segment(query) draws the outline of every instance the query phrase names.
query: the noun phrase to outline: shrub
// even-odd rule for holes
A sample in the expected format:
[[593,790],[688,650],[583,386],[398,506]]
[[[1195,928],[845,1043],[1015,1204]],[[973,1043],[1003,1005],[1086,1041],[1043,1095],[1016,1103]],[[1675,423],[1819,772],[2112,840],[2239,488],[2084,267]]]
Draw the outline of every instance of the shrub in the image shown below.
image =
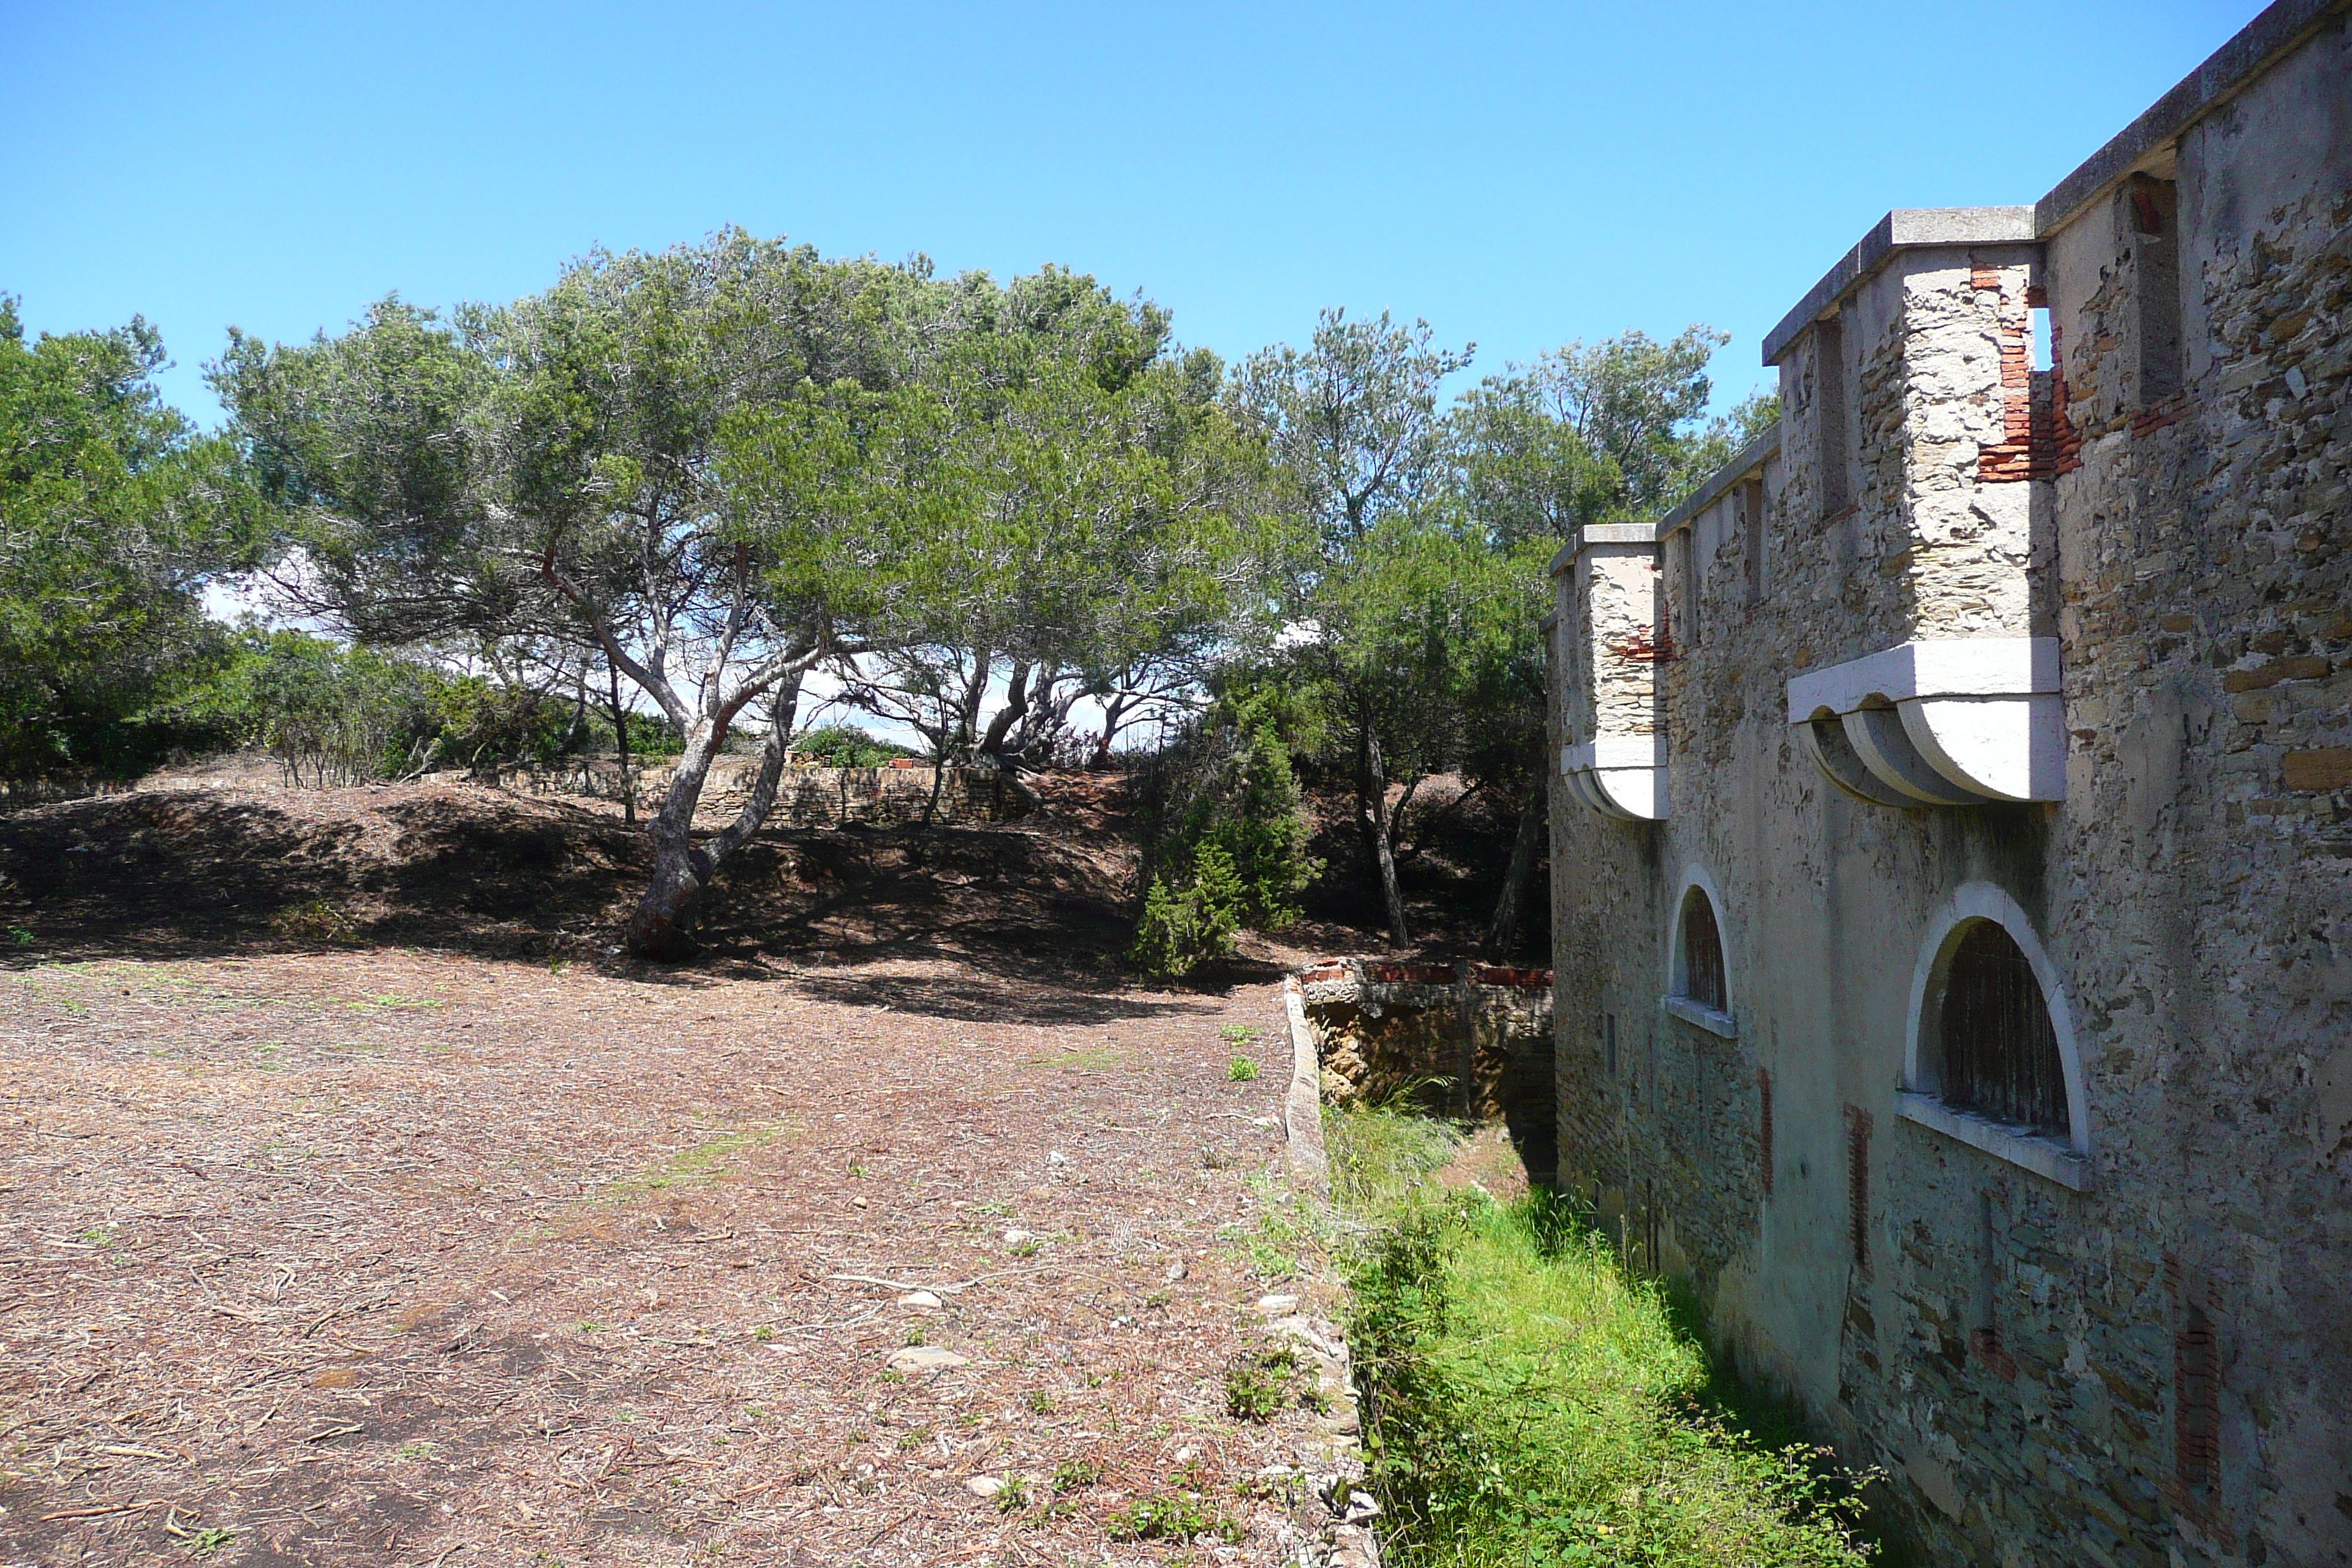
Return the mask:
[[914,754],[906,748],[881,741],[859,727],[838,723],[814,729],[793,739],[793,751],[823,766],[867,768],[886,765],[891,759]]
[[[1155,974],[1182,974],[1205,958],[1231,952],[1230,933],[1244,926],[1277,931],[1300,917],[1297,900],[1319,867],[1305,851],[1309,837],[1301,794],[1271,696],[1252,692],[1219,703],[1201,724],[1171,751],[1142,810],[1148,853],[1146,921],[1159,925],[1138,932],[1138,963]],[[1152,909],[1151,883],[1160,884],[1160,909]],[[1198,889],[1188,910],[1175,907]]]
[[1254,1081],[1259,1075],[1259,1068],[1257,1063],[1250,1058],[1237,1056],[1233,1058],[1228,1069],[1229,1081],[1241,1082]]
[[1232,956],[1246,896],[1229,856],[1219,846],[1207,845],[1196,856],[1186,886],[1174,889],[1165,874],[1154,876],[1147,890],[1145,907],[1129,952],[1130,962],[1146,973],[1163,979],[1181,978],[1207,961]]

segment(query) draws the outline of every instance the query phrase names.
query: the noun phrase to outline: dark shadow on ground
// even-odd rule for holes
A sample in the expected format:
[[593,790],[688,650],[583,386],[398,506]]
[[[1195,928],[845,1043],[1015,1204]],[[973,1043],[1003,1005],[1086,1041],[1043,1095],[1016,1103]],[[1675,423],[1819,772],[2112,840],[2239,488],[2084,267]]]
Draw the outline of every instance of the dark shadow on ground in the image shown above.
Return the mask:
[[[1397,847],[1398,881],[1406,910],[1414,956],[1454,957],[1481,951],[1506,874],[1517,823],[1517,805],[1487,790],[1462,791],[1454,779],[1430,780],[1405,809]],[[1349,948],[1367,952],[1390,950],[1374,859],[1355,823],[1353,791],[1340,784],[1323,784],[1309,792],[1316,833],[1308,847],[1323,867],[1300,900],[1309,921],[1353,933]],[[1505,961],[1544,965],[1550,963],[1548,876],[1540,860],[1524,902],[1517,941]]]
[[772,828],[724,866],[704,914],[701,959],[675,968],[634,964],[619,953],[620,925],[651,868],[644,835],[595,804],[466,790],[395,788],[262,795],[160,790],[47,805],[0,815],[0,969],[63,959],[199,959],[288,947],[404,947],[520,963],[572,962],[691,989],[729,978],[788,984],[825,998],[970,1020],[1083,1023],[1190,1010],[1196,996],[1277,978],[1275,965],[1237,961],[1202,972],[1173,995],[1137,989],[1121,963],[1131,919],[1118,834],[1077,820],[986,826]]

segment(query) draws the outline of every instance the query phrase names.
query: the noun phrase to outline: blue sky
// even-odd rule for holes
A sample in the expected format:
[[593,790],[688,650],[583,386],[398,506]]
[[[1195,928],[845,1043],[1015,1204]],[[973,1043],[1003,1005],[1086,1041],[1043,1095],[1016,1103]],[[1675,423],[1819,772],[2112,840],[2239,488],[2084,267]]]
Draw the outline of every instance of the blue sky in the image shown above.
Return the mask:
[[840,253],[929,254],[944,268],[1022,272],[1055,260],[1171,307],[1180,336],[1231,355],[1307,332],[1322,304],[1427,317],[1446,342],[1477,341],[1480,372],[1570,340],[1706,321],[1737,334],[1719,364],[1721,402],[1757,384],[1759,335],[1888,206],[2032,202],[2255,14],[2253,0],[1942,5],[95,5],[0,0],[0,280],[36,331],[109,325],[144,312],[175,353],[167,393],[206,421],[217,415],[198,374],[231,323],[280,340],[338,328],[389,289],[425,303],[511,297],[548,285],[565,258],[593,246],[661,247],[732,223]]

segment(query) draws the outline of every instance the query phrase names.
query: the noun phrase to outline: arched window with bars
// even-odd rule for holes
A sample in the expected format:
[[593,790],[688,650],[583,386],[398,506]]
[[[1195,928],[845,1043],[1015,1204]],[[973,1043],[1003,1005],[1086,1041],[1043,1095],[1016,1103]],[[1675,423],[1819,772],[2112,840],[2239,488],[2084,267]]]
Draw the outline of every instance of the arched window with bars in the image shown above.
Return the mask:
[[1897,1113],[2080,1191],[2089,1188],[2092,1143],[2085,1122],[2087,1100],[2066,992],[2023,911],[2005,892],[1986,883],[1968,883],[1930,926],[1914,981],[1912,1022],[1903,1089],[1896,1096]]
[[2046,1000],[2029,960],[2010,933],[1992,920],[1979,920],[1967,925],[1950,960],[1937,1019],[1938,1091],[1948,1106],[2062,1139],[2072,1133],[2063,1070]]
[[1717,1014],[1728,1013],[1727,981],[1723,946],[1714,906],[1704,886],[1693,885],[1685,891],[1680,910],[1672,994]]

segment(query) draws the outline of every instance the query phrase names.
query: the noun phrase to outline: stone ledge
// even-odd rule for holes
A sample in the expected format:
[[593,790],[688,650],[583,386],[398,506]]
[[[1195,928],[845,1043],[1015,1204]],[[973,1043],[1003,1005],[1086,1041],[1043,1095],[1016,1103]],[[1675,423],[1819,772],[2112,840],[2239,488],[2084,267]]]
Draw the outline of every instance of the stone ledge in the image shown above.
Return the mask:
[[1696,1027],[1725,1038],[1737,1038],[1738,1034],[1736,1019],[1728,1014],[1710,1008],[1687,997],[1669,994],[1662,998],[1662,1005],[1668,1014]]
[[1762,349],[1762,364],[1776,365],[1796,341],[1822,315],[1901,250],[1927,246],[1961,246],[2030,243],[2035,240],[2034,209],[2026,205],[1891,210],[1824,275],[1766,336]]
[[2077,1192],[2088,1192],[2092,1186],[2091,1164],[2084,1154],[2052,1139],[1945,1105],[1939,1099],[1913,1091],[1898,1090],[1895,1096],[1896,1116],[1949,1137]]
[[2347,0],[2277,0],[2043,196],[2033,209],[2037,232],[2045,237],[2062,229],[2087,205],[2131,171],[2133,165],[2182,135],[2199,120],[2227,102],[2252,79],[2347,7]]

